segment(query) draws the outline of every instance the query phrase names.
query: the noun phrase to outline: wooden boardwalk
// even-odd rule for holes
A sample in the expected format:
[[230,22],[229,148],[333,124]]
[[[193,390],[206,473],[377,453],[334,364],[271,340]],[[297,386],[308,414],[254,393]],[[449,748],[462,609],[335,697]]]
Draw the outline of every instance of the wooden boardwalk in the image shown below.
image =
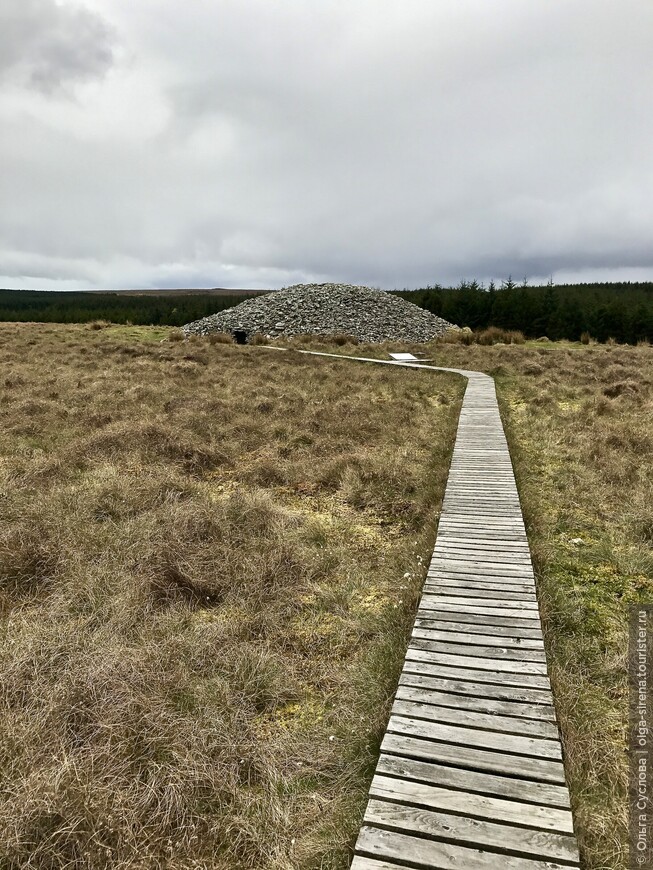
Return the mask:
[[435,548],[423,592],[353,859],[352,870],[394,870],[408,868],[460,870],[555,870],[579,866],[560,743],[547,670],[530,554],[511,462],[497,404],[493,379],[479,373],[461,371],[468,379]]

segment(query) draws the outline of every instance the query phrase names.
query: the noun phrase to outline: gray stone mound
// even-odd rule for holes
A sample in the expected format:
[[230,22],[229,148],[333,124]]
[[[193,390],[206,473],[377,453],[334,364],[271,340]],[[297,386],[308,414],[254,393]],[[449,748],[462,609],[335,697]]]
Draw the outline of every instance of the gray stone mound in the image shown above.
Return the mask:
[[326,335],[346,334],[365,342],[380,342],[386,340],[399,340],[409,342],[425,342],[445,333],[453,325],[439,317],[397,296],[371,288],[344,284],[295,284],[284,289],[247,300],[234,307],[185,325],[183,329],[186,334],[208,335],[213,332],[233,333],[238,330],[250,338],[256,333],[270,338],[305,334]]

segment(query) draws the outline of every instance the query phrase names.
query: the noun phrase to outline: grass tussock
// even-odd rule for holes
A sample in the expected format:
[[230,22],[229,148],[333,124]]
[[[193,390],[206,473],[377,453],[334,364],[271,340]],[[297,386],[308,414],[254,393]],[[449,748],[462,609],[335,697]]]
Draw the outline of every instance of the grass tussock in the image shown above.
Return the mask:
[[437,363],[488,371],[494,373],[515,466],[535,566],[551,676],[561,730],[576,825],[584,870],[623,870],[627,865],[627,759],[626,752],[627,706],[627,615],[630,604],[653,601],[653,479],[650,458],[653,454],[653,353],[650,348],[611,345],[534,343],[527,346],[494,348],[439,346],[432,353]]
[[506,344],[524,344],[526,339],[523,333],[517,330],[506,330],[495,326],[491,326],[477,331],[458,329],[449,329],[437,340],[435,344],[456,344],[469,346],[475,344],[485,345]]
[[445,481],[462,386],[449,376],[376,368],[197,339],[181,342],[177,331],[16,324],[0,325],[0,866],[5,870],[117,870],[155,868],[170,870],[336,870],[347,867],[402,659]]

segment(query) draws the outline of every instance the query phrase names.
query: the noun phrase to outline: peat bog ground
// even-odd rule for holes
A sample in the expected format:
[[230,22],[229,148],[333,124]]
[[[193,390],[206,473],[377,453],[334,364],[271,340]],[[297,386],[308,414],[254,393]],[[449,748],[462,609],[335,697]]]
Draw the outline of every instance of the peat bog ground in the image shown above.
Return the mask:
[[[9,324],[0,326],[0,862],[3,868],[196,868],[342,870],[348,863],[435,530],[463,386],[452,376],[278,353],[197,339],[181,343],[169,329]],[[538,582],[546,642],[584,870],[620,870],[626,866],[626,614],[629,603],[653,600],[653,351],[650,347],[528,342],[508,345],[421,344],[435,363],[493,373],[516,471]],[[338,341],[293,340],[297,346],[371,357],[411,347],[349,345]]]
[[[653,602],[653,349],[649,345],[631,346],[539,341],[523,343],[523,335],[480,333],[481,340],[518,339],[518,344],[464,345],[453,340],[427,346],[433,364],[484,371],[493,375],[515,470],[534,564],[550,674],[563,741],[567,774],[584,870],[624,870],[627,865],[627,805],[628,759],[626,753],[628,608],[634,603]],[[335,350],[366,356],[385,356],[377,346]],[[304,342],[309,348],[334,350],[316,342]]]
[[199,340],[180,342],[175,331],[144,328],[1,324],[0,340],[0,865],[3,869],[124,868],[216,870],[347,868],[431,547],[463,390],[452,376],[370,367]]

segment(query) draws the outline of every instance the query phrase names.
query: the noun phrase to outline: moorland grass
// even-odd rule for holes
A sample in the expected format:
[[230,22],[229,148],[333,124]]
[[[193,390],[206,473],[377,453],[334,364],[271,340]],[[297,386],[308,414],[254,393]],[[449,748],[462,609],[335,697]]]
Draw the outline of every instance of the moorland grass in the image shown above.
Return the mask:
[[[3,334],[0,483],[2,591],[4,645],[0,793],[2,867],[346,867],[401,659],[424,560],[433,539],[433,506],[441,496],[459,388],[438,376],[227,346],[175,341],[176,334],[114,327],[91,334],[69,327],[11,327]],[[483,370],[495,375],[535,563],[540,605],[584,870],[620,870],[626,866],[626,614],[629,603],[653,600],[652,348],[537,342],[487,346],[442,342],[420,348],[437,364]],[[406,345],[354,345],[341,337],[337,342],[299,337],[291,345],[353,355],[384,357]]]
[[336,347],[321,339],[296,339],[291,343],[314,349],[387,359],[387,350],[425,352],[433,364],[483,371],[493,375],[515,470],[535,569],[549,668],[560,727],[583,870],[625,870],[628,861],[627,846],[627,676],[628,614],[631,604],[653,601],[653,349],[645,342],[636,347],[582,342],[523,341],[523,336],[486,330],[479,334],[451,335],[428,345]]
[[369,367],[202,340],[179,341],[175,332],[102,325],[89,326],[0,325],[0,867],[4,870],[155,870],[319,870],[347,867],[434,535],[463,386],[452,376]]

